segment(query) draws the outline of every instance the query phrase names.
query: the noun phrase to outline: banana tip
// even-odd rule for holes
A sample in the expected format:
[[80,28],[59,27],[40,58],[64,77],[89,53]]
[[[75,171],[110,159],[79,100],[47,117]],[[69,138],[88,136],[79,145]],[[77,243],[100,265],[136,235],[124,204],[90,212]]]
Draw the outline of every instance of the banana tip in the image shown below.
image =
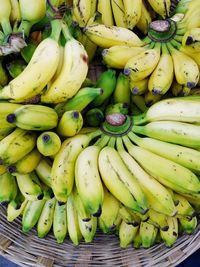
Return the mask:
[[7,116],[6,118],[7,122],[12,123],[14,123],[16,120],[16,115],[13,113],[12,113],[8,115]]

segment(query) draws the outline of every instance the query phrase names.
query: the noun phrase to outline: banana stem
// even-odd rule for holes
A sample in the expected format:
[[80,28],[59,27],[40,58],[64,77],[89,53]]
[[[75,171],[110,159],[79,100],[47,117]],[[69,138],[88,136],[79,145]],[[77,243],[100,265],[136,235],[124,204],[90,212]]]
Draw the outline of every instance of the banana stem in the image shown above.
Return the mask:
[[56,20],[52,20],[51,23],[51,29],[52,29],[50,37],[51,38],[56,41],[59,42],[61,32],[62,28],[62,20],[60,19],[54,19]]
[[116,141],[116,137],[112,136],[112,138],[111,136],[107,146],[114,148],[115,146]]
[[131,147],[135,146],[133,145],[128,137],[129,136],[123,136],[122,139],[124,144],[128,151],[132,148]]
[[171,42],[167,44],[168,47],[171,52],[173,46],[173,49],[177,49],[180,50],[180,49],[182,45],[183,44],[181,44],[175,40],[174,39],[170,41]]
[[181,35],[175,35],[174,38],[177,42],[181,43],[183,38],[183,36]]
[[146,116],[145,118],[146,113],[141,113],[143,114],[138,114],[140,115],[133,116],[133,125],[140,125],[146,123]]
[[62,32],[67,42],[68,41],[73,38],[72,37],[72,36],[67,25],[63,23],[62,26]]
[[5,18],[6,19],[2,19],[1,22],[1,24],[3,31],[5,35],[10,35],[8,34],[12,33],[12,28],[9,20]]
[[138,137],[137,135],[132,132],[129,132],[128,136],[132,142],[133,141],[135,144],[139,145],[140,141],[142,138]]
[[107,145],[110,139],[110,136],[104,135],[99,139],[98,139],[96,143],[93,145],[100,147],[101,149]]
[[102,135],[102,131],[101,130],[97,130],[97,131],[92,132],[87,135],[89,136],[91,140],[101,135]]
[[22,20],[20,25],[17,31],[18,32],[22,32],[24,36],[28,37],[33,24],[32,22],[28,21]]

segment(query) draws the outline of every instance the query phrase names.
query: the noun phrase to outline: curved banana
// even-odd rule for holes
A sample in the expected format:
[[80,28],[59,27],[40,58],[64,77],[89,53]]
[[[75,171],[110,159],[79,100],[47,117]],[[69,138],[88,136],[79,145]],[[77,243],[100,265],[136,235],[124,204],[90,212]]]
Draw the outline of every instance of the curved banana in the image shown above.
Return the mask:
[[11,201],[8,205],[7,210],[7,220],[10,222],[14,221],[18,216],[20,216],[24,210],[28,202],[28,200],[24,198],[24,196],[18,191],[16,198]]
[[139,20],[136,25],[136,26],[143,34],[147,34],[149,25],[150,24],[152,20],[152,16],[146,5],[147,4],[145,0],[142,0],[141,14],[142,14],[139,19]]
[[124,5],[125,17],[127,24],[128,28],[132,30],[136,25],[139,21],[142,14],[142,0],[134,0],[136,1],[128,0],[123,0]]
[[105,25],[110,26],[114,25],[113,16],[111,5],[111,0],[98,0],[97,9],[98,12],[102,14],[102,23]]
[[120,72],[119,76],[118,76],[116,85],[115,89],[113,93],[113,102],[116,103],[124,103],[129,104],[130,102],[130,94],[129,83],[129,79],[124,74]]
[[125,15],[124,6],[123,0],[111,0],[111,5],[114,19],[116,26],[120,27],[127,28],[127,23],[125,19]]
[[149,3],[156,13],[157,13],[164,19],[168,17],[169,17],[170,12],[171,2],[170,0],[148,0]]
[[74,17],[75,15],[76,20],[78,23],[80,27],[85,27],[91,15],[91,10],[92,6],[91,4],[91,0],[73,0],[73,12],[72,10]]
[[143,79],[138,81],[134,81],[130,80],[130,90],[132,94],[132,95],[136,96],[134,95],[142,95],[148,90],[148,86],[149,78],[145,78]]
[[98,217],[101,213],[102,206],[104,197],[104,193],[102,184],[98,169],[98,157],[100,152],[100,148],[97,146],[90,146],[86,148],[79,154],[75,164],[75,180],[78,193],[79,194],[84,206],[93,216],[97,216]]
[[196,228],[198,224],[197,217],[193,217],[192,219],[183,218],[179,218],[178,220],[181,226],[183,232],[187,233],[188,234],[192,234]]
[[45,158],[47,157],[43,157],[40,161],[36,168],[35,167],[35,171],[39,178],[42,182],[43,183],[48,186],[51,187],[51,165],[47,159]]
[[94,238],[96,232],[97,226],[97,218],[92,216],[90,220],[89,221],[85,221],[81,220],[80,216],[78,216],[78,219],[80,231],[83,237],[85,242],[88,243],[92,242],[92,241]]

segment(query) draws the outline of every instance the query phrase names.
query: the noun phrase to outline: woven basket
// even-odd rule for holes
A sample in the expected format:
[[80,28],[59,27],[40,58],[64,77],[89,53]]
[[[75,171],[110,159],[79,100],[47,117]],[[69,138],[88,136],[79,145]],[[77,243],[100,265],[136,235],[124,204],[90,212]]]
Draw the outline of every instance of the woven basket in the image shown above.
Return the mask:
[[[175,266],[184,260],[197,250],[200,248],[200,223],[193,235],[186,235],[179,237],[173,248],[166,248],[164,244],[158,244],[149,249],[139,249],[137,250],[130,246],[124,250],[119,247],[119,239],[114,235],[106,235],[99,232],[96,234],[93,242],[88,244],[83,242],[77,247],[73,246],[72,242],[67,238],[64,243],[60,245],[56,243],[54,236],[50,234],[44,239],[38,239],[36,230],[34,229],[28,234],[24,234],[21,229],[21,219],[17,219],[13,222],[9,223],[6,218],[6,209],[0,205],[0,254],[11,261],[21,266],[26,266],[49,267],[53,266],[58,267],[78,267],[101,266],[110,267],[114,266],[121,267],[160,267]],[[94,81],[98,78],[101,72],[105,69],[100,60],[98,60],[90,66],[89,73],[89,77]]]

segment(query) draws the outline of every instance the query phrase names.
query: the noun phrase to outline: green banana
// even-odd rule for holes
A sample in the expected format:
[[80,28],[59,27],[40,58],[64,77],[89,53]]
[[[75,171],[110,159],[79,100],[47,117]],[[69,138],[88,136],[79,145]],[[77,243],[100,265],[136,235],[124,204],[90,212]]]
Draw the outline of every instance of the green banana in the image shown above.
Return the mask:
[[53,109],[49,107],[40,105],[36,105],[26,104],[28,105],[23,105],[15,110],[16,111],[12,113],[7,116],[7,121],[20,128],[26,130],[36,130],[34,131],[48,130],[52,129],[56,127],[58,122],[58,118],[57,114],[54,109]]
[[127,76],[120,72],[119,76],[118,76],[115,89],[113,93],[113,99],[114,103],[125,103],[129,104],[130,102],[130,93],[129,84],[129,80]]
[[104,114],[100,108],[93,108],[89,110],[88,110],[86,114],[85,115],[85,121],[88,126],[96,127],[101,125],[101,124],[104,120]]
[[6,204],[15,199],[17,195],[17,191],[18,191],[17,185],[15,177],[14,177],[10,174],[6,172],[6,173],[0,175],[0,203],[4,203]]
[[25,69],[26,65],[24,62],[25,61],[19,60],[18,61],[16,60],[11,62],[10,62],[6,64],[6,67],[9,73],[12,78],[15,78]]
[[168,217],[167,219],[168,225],[169,227],[167,231],[164,231],[160,229],[160,232],[161,238],[164,242],[167,247],[172,247],[173,245],[176,241],[178,237],[178,222],[177,218],[173,217]]
[[105,112],[105,116],[110,115],[115,113],[119,113],[127,115],[128,114],[128,110],[129,106],[127,103],[117,103],[115,104],[111,104],[106,107]]
[[194,217],[189,219],[187,218],[179,218],[178,220],[182,228],[183,232],[187,233],[188,234],[192,234],[196,228],[198,223],[197,221],[197,217],[196,216]]
[[147,222],[141,222],[139,231],[141,239],[142,247],[144,248],[148,248],[154,245],[158,229],[153,225]]

